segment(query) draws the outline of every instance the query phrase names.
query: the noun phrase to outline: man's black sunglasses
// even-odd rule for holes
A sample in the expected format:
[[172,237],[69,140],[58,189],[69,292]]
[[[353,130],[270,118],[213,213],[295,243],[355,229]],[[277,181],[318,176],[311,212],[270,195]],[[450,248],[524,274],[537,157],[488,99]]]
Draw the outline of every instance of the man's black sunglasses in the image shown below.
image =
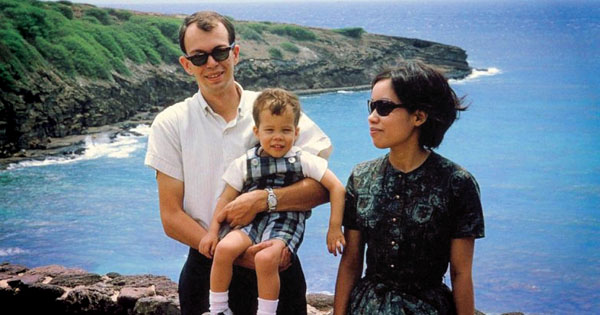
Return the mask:
[[395,108],[408,108],[410,107],[405,104],[397,104],[392,102],[388,100],[378,100],[376,101],[370,100],[367,101],[369,115],[370,114],[376,110],[379,116],[386,116],[390,114]]
[[203,52],[189,56],[186,55],[185,58],[191,62],[196,66],[201,66],[207,63],[209,54],[215,61],[220,62],[226,60],[229,56],[231,50],[235,47],[235,42],[228,47],[217,47],[212,50],[212,52],[208,53]]

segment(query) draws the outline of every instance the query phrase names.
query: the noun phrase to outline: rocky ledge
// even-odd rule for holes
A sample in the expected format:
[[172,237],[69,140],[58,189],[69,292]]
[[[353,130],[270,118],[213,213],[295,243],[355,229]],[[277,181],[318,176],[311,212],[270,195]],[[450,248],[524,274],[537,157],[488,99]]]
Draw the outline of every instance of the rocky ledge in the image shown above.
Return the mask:
[[[88,272],[82,269],[53,265],[38,267],[30,269],[24,266],[8,263],[0,263],[0,302],[2,314],[120,314],[175,315],[180,314],[180,309],[177,290],[177,284],[164,276],[148,275],[123,275],[113,272],[102,275]],[[332,315],[333,296],[324,294],[307,294],[307,304],[308,315]],[[521,313],[502,313],[502,315],[524,315]],[[486,315],[477,310],[475,315]]]

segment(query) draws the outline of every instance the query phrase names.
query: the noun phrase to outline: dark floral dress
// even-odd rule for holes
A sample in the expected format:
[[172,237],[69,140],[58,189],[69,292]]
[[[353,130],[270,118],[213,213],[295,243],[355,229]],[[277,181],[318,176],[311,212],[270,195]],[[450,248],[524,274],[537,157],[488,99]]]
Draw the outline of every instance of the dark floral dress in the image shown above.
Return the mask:
[[358,281],[350,296],[349,314],[455,314],[455,309],[451,291],[443,282],[443,276],[447,270],[450,258],[450,243],[453,238],[471,237],[478,238],[484,237],[484,223],[478,185],[472,175],[461,167],[436,153],[432,152],[421,166],[409,173],[400,172],[391,166],[387,155],[377,159],[359,164],[354,168],[348,181],[344,219],[344,228],[359,230],[367,248],[365,276]]

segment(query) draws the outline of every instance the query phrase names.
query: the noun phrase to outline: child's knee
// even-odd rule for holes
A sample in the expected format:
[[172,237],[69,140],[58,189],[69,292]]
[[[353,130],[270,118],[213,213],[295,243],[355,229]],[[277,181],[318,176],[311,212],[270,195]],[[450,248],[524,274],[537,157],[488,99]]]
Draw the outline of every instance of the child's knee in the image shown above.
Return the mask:
[[237,244],[236,244],[229,242],[219,242],[216,247],[215,250],[214,259],[219,261],[226,260],[231,260],[231,261],[237,258],[238,254],[237,254],[239,250]]
[[281,259],[281,252],[285,245],[273,246],[262,250],[255,255],[255,265],[257,271],[262,271],[277,270]]

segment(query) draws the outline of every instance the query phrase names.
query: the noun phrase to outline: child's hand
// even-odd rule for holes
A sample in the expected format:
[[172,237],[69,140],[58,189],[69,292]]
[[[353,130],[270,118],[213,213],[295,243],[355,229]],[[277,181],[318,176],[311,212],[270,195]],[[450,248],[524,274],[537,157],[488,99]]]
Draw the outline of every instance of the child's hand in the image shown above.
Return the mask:
[[331,227],[328,231],[327,236],[327,243],[328,251],[334,255],[335,256],[337,256],[337,253],[342,254],[343,252],[343,247],[347,246],[346,245],[346,242],[343,234],[341,228],[337,229],[333,229]]
[[211,259],[214,254],[215,249],[218,242],[218,235],[211,233],[207,233],[201,240],[200,244],[199,245],[199,252],[208,258]]

